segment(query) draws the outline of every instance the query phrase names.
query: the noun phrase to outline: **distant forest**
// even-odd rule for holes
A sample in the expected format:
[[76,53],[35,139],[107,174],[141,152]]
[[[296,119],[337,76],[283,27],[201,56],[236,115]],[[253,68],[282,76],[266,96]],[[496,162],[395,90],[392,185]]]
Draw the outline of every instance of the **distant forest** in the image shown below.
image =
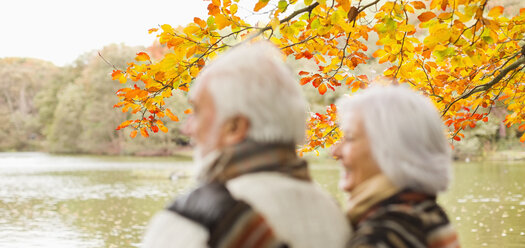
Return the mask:
[[[133,139],[129,137],[130,130],[116,131],[115,129],[120,123],[128,118],[129,113],[124,113],[112,107],[118,100],[114,93],[118,88],[118,81],[112,81],[110,75],[113,69],[99,57],[97,50],[80,56],[73,64],[63,67],[58,67],[46,61],[26,58],[4,58],[0,60],[0,151],[42,151],[54,153],[73,153],[115,155],[171,155],[181,146],[187,144],[188,139],[180,134],[179,129],[180,122],[166,122],[170,132],[152,136],[146,139],[141,137]],[[144,47],[127,47],[123,45],[109,45],[99,52],[116,67],[125,68],[127,62],[132,61],[137,51],[145,51]],[[167,103],[171,109],[181,113],[188,108],[184,95],[178,91]],[[153,51],[149,47],[148,52],[154,55],[163,51]]]

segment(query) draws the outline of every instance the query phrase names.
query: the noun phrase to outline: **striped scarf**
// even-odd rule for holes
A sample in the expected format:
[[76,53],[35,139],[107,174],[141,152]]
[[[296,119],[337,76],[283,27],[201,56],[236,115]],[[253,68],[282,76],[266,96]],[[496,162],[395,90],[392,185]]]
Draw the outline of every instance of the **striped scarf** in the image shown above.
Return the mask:
[[217,182],[224,183],[229,180],[245,174],[260,172],[275,172],[301,180],[311,181],[310,176],[308,172],[307,165],[305,161],[298,158],[295,151],[295,146],[291,144],[281,144],[277,143],[269,144],[261,144],[251,141],[245,141],[241,143],[224,149],[221,154],[208,168],[204,173],[204,182]]

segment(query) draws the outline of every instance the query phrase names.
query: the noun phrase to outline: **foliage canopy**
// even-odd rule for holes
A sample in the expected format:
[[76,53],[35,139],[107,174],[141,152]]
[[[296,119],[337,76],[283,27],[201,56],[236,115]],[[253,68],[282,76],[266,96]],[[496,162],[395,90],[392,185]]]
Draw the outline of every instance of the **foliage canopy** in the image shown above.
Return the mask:
[[[504,7],[498,6],[488,9],[486,0],[303,0],[260,0],[249,7],[252,15],[263,14],[268,17],[266,22],[251,24],[239,16],[244,3],[237,0],[212,0],[208,6],[208,17],[204,19],[195,17],[194,22],[175,28],[166,24],[148,31],[157,34],[159,42],[168,48],[169,52],[157,61],[153,61],[147,53],[139,52],[134,61],[124,70],[115,69],[111,77],[124,85],[116,94],[121,101],[114,106],[136,114],[136,118],[123,122],[117,129],[132,127],[133,138],[139,132],[146,137],[152,132],[168,131],[161,119],[167,117],[178,122],[178,116],[165,105],[165,99],[171,97],[174,91],[188,91],[191,83],[207,63],[223,51],[242,42],[259,39],[268,39],[281,49],[288,59],[303,59],[316,63],[315,70],[305,70],[298,72],[301,85],[311,84],[323,95],[339,87],[347,87],[350,93],[365,88],[374,80],[363,74],[357,67],[376,62],[388,65],[381,74],[399,84],[406,84],[430,97],[441,112],[443,121],[450,129],[450,139],[461,140],[464,128],[474,128],[479,121],[487,121],[492,107],[499,103],[504,104],[509,112],[505,120],[506,125],[521,124],[525,121],[525,48],[522,48],[525,37],[525,7],[517,15],[510,17],[503,15]],[[308,122],[307,143],[300,151],[305,152],[332,145],[342,135],[335,123],[335,105],[329,105],[326,113],[313,113]],[[126,86],[128,81],[133,81],[132,86]],[[377,40],[375,47],[371,39]],[[525,134],[520,141],[525,142]],[[519,127],[525,130],[525,124]]]

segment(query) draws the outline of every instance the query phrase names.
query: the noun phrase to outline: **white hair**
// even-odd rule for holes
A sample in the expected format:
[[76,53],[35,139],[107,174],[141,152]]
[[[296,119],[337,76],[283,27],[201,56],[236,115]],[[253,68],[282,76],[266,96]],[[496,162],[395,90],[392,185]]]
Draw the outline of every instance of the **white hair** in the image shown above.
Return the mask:
[[340,99],[337,104],[340,121],[343,130],[352,113],[361,115],[373,156],[383,173],[397,186],[431,194],[435,194],[447,189],[451,176],[451,150],[445,134],[445,130],[439,115],[435,107],[429,99],[405,87],[399,86],[374,86],[354,95]]
[[248,137],[256,142],[267,143],[278,142],[299,144],[304,141],[306,116],[306,101],[302,93],[297,79],[283,61],[283,56],[278,48],[268,42],[258,42],[251,44],[244,44],[231,49],[219,57],[204,69],[197,79],[193,88],[190,97],[203,87],[207,87],[214,100],[218,120],[220,124],[230,118],[240,115],[247,117],[250,122]]

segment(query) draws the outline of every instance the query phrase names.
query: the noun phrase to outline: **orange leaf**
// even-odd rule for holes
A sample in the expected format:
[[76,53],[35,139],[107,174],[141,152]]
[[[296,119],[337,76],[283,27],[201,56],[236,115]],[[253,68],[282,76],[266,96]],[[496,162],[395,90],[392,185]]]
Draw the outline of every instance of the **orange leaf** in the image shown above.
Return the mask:
[[256,12],[263,8],[267,5],[269,1],[267,0],[259,0],[255,6],[253,10],[254,11]]
[[433,12],[427,11],[429,12],[425,12],[418,16],[418,19],[422,22],[426,22],[436,17],[436,13],[435,15]]
[[159,128],[162,132],[166,133],[168,132],[168,128],[165,126],[161,120],[157,120],[157,122],[156,122]]
[[210,3],[207,8],[208,10],[208,15],[213,16],[214,16],[220,13],[220,9],[219,6],[215,5],[214,3]]
[[327,89],[327,88],[326,84],[322,83],[324,84],[321,84],[318,88],[319,93],[322,95],[324,95],[326,93]]
[[497,6],[493,8],[489,11],[488,16],[494,18],[495,18],[503,14],[504,7],[500,6]]
[[117,80],[122,74],[123,73],[119,70],[113,70],[112,75],[111,73],[112,77],[112,80]]
[[520,142],[525,143],[525,133],[521,136],[520,141]]
[[135,138],[137,134],[137,130],[133,130],[130,134],[131,139],[132,138]]
[[134,122],[132,120],[128,120],[123,122],[117,127],[117,130],[119,130],[128,126]]
[[303,85],[307,84],[308,83],[312,80],[312,77],[305,77],[300,79],[300,84]]
[[146,127],[142,127],[141,130],[141,135],[144,137],[149,137],[149,133],[147,132]]
[[139,52],[138,54],[137,52],[137,55],[135,59],[137,61],[149,61],[150,59],[149,55],[143,52]]
[[520,15],[525,15],[525,8],[521,8],[520,11]]
[[442,74],[437,76],[436,75],[436,79],[438,79],[440,81],[446,81],[449,77],[450,76],[446,74]]
[[152,28],[148,30],[149,35],[150,34],[154,32],[158,31],[158,28]]
[[166,111],[165,112],[168,117],[173,121],[174,121],[178,122],[179,120],[177,116],[172,113],[170,109],[166,109]]
[[200,27],[204,29],[205,27],[206,29],[206,25],[207,25],[205,21],[197,17],[194,17],[194,23],[198,24]]
[[191,114],[192,112],[192,110],[191,109],[187,109],[183,112],[186,114]]
[[315,88],[319,87],[321,85],[322,79],[319,77],[317,77],[317,79],[316,77],[312,83]]
[[454,136],[454,138],[453,139],[457,141],[460,141],[462,139],[458,136]]
[[416,1],[412,2],[412,3],[415,9],[422,9],[426,8],[426,6],[423,2],[419,1]]

